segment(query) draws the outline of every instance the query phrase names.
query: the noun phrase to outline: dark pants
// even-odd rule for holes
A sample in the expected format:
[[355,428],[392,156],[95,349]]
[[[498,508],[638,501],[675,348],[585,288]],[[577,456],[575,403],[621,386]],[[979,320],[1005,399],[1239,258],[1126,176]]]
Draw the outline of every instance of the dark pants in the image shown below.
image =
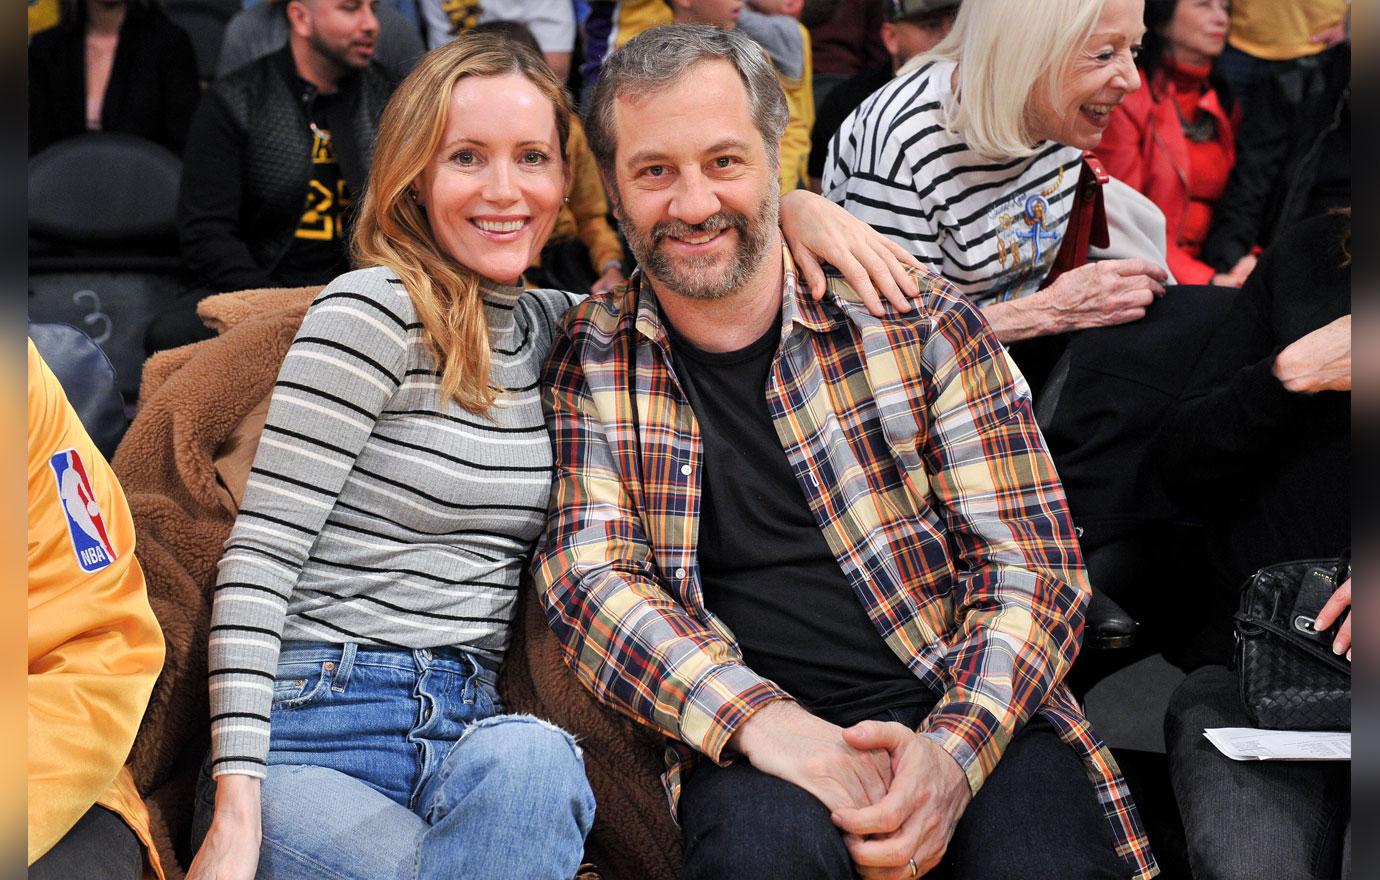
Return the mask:
[[1203,735],[1204,728],[1253,727],[1239,699],[1236,674],[1222,666],[1207,666],[1192,673],[1174,692],[1166,715],[1165,732],[1173,788],[1182,816],[1190,865],[1197,880],[1319,880],[1343,876],[1343,840],[1350,823],[1350,764],[1346,762],[1237,762],[1224,757]]
[[29,867],[28,876],[31,880],[138,880],[143,874],[144,858],[142,845],[130,827],[115,813],[99,805],[93,805],[61,840],[39,860]]
[[[1029,878],[1124,880],[1131,870],[1114,852],[1111,830],[1080,759],[1046,722],[1036,719],[1019,732],[961,818],[942,862],[926,877],[968,880],[1025,880]],[[684,847],[683,880],[722,880],[735,877],[846,880],[855,877],[851,860],[828,809],[804,789],[758,771],[741,759],[725,769],[703,760],[684,783],[680,807]],[[883,718],[917,726],[917,711],[906,718]]]

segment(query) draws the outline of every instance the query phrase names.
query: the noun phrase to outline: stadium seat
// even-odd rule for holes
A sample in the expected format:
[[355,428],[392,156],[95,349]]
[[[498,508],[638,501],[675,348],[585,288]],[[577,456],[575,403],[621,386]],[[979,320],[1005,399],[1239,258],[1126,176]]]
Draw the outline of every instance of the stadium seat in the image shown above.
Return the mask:
[[181,161],[167,149],[132,135],[93,132],[54,145],[30,160],[28,173],[29,269],[29,316],[32,321],[67,323],[89,335],[104,351],[114,367],[120,390],[128,400],[135,400],[145,352],[144,337],[147,326],[162,308],[190,285],[178,257],[175,218]]

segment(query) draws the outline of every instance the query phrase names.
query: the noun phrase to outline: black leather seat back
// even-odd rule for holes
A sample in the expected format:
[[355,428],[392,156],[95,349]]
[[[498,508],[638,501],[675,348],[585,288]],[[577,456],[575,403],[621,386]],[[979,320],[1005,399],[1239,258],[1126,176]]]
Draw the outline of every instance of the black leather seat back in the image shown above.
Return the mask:
[[67,324],[30,322],[28,333],[38,351],[57,378],[89,436],[107,460],[111,458],[128,425],[124,400],[119,390],[115,369],[101,348],[85,333]]

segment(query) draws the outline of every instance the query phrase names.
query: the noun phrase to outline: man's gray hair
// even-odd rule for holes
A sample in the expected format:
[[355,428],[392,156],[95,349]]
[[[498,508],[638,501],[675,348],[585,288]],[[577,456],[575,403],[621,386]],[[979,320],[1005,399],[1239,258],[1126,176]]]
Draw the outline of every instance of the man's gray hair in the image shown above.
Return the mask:
[[612,179],[616,146],[613,115],[614,100],[621,94],[647,95],[676,84],[696,64],[716,59],[728,61],[738,72],[746,88],[750,114],[763,139],[774,170],[779,162],[778,146],[789,119],[785,96],[767,52],[747,35],[706,25],[671,24],[645,30],[611,55],[604,63],[584,122],[589,146],[602,171]]

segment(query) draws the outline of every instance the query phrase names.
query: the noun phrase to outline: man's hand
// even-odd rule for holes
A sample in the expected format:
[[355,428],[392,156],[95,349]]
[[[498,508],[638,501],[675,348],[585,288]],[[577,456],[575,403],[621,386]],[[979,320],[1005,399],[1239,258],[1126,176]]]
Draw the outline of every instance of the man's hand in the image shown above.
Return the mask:
[[1340,616],[1345,615],[1336,637],[1331,647],[1335,654],[1345,654],[1348,661],[1352,661],[1352,632],[1350,608],[1351,604],[1351,580],[1349,577],[1331,596],[1320,611],[1314,625],[1316,630],[1324,631],[1330,628]]
[[1351,391],[1351,315],[1346,315],[1305,335],[1287,346],[1276,357],[1272,372],[1286,390],[1296,393],[1314,393],[1324,391]]
[[1094,327],[1122,324],[1141,319],[1156,298],[1164,295],[1168,272],[1162,267],[1142,259],[1118,259],[1092,262],[1064,273],[1048,288],[1025,297],[986,306],[983,311],[1000,341],[1007,343]]
[[615,266],[611,266],[601,274],[591,286],[591,293],[598,293],[610,291],[626,281],[621,269]]
[[793,783],[813,795],[832,811],[866,806],[882,798],[891,779],[891,760],[884,749],[857,749],[844,742],[843,729],[811,714],[794,702],[778,701],[763,706],[745,722],[734,735],[729,744],[743,754],[755,769]]
[[804,190],[794,190],[782,196],[780,216],[782,232],[803,278],[816,301],[825,293],[825,276],[821,264],[828,263],[836,268],[855,291],[869,312],[879,317],[885,314],[878,292],[899,312],[910,312],[909,299],[919,295],[906,267],[921,268],[921,263],[904,249],[827,199]]
[[257,871],[261,841],[261,813],[260,780],[256,777],[238,774],[226,774],[217,778],[214,817],[206,836],[187,873],[187,880],[253,880]]
[[[833,821],[845,834],[845,843],[862,880],[903,880],[925,874],[942,859],[958,821],[972,797],[967,778],[955,760],[937,744],[898,723],[866,721],[843,731],[844,741],[857,750],[885,750],[890,757],[892,776],[886,796],[870,806],[834,810]],[[913,859],[917,873],[912,874],[909,862]]]

